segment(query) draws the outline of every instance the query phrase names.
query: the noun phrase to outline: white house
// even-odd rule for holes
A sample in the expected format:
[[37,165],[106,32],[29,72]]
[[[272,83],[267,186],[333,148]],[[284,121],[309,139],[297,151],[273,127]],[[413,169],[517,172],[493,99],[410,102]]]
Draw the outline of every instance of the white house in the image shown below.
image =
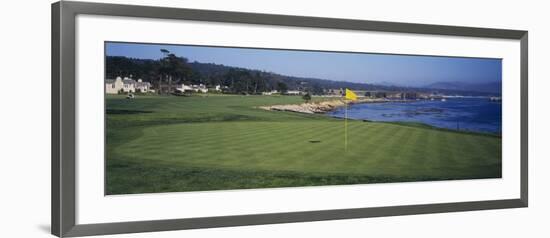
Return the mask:
[[178,91],[182,93],[190,91],[197,92],[206,93],[208,92],[208,88],[206,88],[206,86],[202,84],[196,85],[190,85],[180,84],[176,86],[176,91]]
[[187,91],[192,91],[193,89],[190,85],[180,84],[176,86],[176,91],[178,91],[182,93],[186,92]]
[[107,94],[117,94],[123,87],[123,83],[121,77],[117,77],[115,80],[109,79],[106,80],[105,89]]
[[301,91],[295,90],[289,90],[285,93],[288,95],[301,95],[302,93]]
[[202,84],[198,84],[200,85],[194,85],[192,86],[196,93],[197,92],[206,93],[208,92],[208,88],[206,88],[206,86]]
[[142,79],[137,79],[139,80],[135,83],[135,87],[136,91],[141,92],[150,92],[151,88],[151,84],[148,82],[143,82]]
[[137,83],[136,81],[130,78],[126,77],[123,79],[121,77],[117,77],[115,80],[109,79],[106,80],[106,84],[105,85],[107,94],[118,94],[119,92],[128,93],[133,93],[137,91],[142,92],[149,92],[152,85],[148,82],[144,82],[140,79],[138,79]]
[[222,89],[220,85],[215,85],[215,86],[209,89],[210,90],[217,92],[221,92],[222,90]]
[[279,92],[277,90],[273,90],[269,92],[262,92],[262,95],[271,95],[276,94]]
[[105,84],[107,94],[117,94],[120,92],[133,92],[134,90],[133,84],[129,84],[128,80],[127,79],[129,78],[122,79],[121,77],[117,77],[115,80],[109,79],[106,80],[106,86]]

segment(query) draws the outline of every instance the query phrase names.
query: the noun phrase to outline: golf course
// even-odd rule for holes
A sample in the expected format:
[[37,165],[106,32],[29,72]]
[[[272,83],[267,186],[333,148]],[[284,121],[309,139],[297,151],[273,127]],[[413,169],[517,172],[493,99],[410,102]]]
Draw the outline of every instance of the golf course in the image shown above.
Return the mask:
[[[347,150],[345,146],[344,120],[325,115],[263,110],[260,106],[303,103],[301,96],[249,96],[214,94],[198,94],[191,96],[177,96],[139,95],[132,99],[126,99],[125,95],[106,95],[106,102],[106,174],[107,194],[123,194],[217,190],[355,184],[462,179],[501,178],[501,138],[497,135],[440,129],[421,124],[373,122],[358,120],[347,120]],[[327,100],[320,97],[313,97],[312,101]]]

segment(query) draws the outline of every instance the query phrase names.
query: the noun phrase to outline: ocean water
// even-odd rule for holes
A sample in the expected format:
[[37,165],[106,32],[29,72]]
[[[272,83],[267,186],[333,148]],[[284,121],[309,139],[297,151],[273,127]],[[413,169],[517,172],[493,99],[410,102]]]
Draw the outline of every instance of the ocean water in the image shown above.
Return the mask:
[[[436,100],[432,101],[428,100],[424,100],[408,102],[397,102],[375,103],[356,104],[348,106],[348,118],[376,121],[395,122],[415,122],[427,124],[436,127],[457,130],[494,133],[501,134],[502,128],[502,107],[500,102],[493,102],[486,98],[447,98],[446,101]],[[335,117],[344,117],[345,111],[343,107],[337,110],[328,114]]]

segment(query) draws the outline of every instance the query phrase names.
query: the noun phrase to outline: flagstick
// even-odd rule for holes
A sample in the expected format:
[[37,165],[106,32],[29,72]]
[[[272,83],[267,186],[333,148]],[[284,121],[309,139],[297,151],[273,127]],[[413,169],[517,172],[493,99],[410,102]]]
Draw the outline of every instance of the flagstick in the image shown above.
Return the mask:
[[345,104],[345,150],[347,153],[347,136],[348,138],[347,133],[347,102],[345,101],[344,100]]

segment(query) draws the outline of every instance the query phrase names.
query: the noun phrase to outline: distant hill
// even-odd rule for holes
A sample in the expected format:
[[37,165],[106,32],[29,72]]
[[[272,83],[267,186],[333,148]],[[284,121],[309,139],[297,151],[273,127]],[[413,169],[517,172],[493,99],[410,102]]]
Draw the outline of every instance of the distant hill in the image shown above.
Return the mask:
[[[289,90],[306,90],[321,94],[323,90],[330,89],[348,88],[358,90],[410,91],[414,89],[405,87],[348,82],[314,78],[298,77],[284,75],[272,72],[229,66],[219,64],[195,62],[187,62],[192,71],[192,76],[184,79],[178,80],[187,83],[202,83],[212,85],[220,84],[226,86],[236,85],[243,81],[249,81],[255,85],[259,85],[260,89],[264,91],[276,90],[279,83],[283,83],[287,86]],[[106,56],[106,78],[115,78],[118,76],[131,76],[135,78],[140,78],[148,82],[155,82],[158,78],[159,60],[130,58],[119,56]]]
[[493,82],[481,83],[477,84],[473,83],[453,82],[439,82],[430,84],[424,87],[426,88],[435,89],[451,90],[464,91],[474,92],[489,93],[501,94],[502,90],[502,86],[501,82],[495,81]]
[[219,64],[207,63],[193,62],[189,64],[194,71],[205,77],[214,77],[217,75],[227,75],[230,71],[234,70],[247,71],[251,73],[260,75],[260,77],[266,80],[270,85],[274,85],[278,82],[282,82],[288,85],[289,89],[292,90],[313,89],[313,91],[317,91],[320,89],[333,89],[346,88],[358,90],[374,90],[397,91],[404,91],[415,90],[415,88],[397,86],[393,85],[387,85],[363,83],[359,83],[343,81],[338,81],[326,79],[303,77],[299,77],[284,75],[272,72],[229,66]]

